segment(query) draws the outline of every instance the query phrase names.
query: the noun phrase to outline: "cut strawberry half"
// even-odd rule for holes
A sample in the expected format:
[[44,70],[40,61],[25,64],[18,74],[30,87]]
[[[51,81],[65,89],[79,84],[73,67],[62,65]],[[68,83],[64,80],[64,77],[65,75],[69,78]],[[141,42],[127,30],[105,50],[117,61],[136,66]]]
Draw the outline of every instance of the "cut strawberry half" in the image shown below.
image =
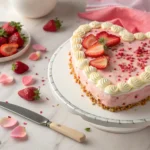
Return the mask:
[[18,48],[18,44],[3,44],[0,49],[0,53],[4,56],[10,56],[16,53]]
[[110,34],[109,34],[105,31],[101,32],[96,35],[96,37],[99,41],[100,43],[105,45],[109,47],[114,46],[120,43],[120,37]]
[[95,36],[91,34],[86,37],[84,39],[82,43],[82,46],[86,49],[90,47],[95,43],[97,42],[97,40]]
[[90,47],[86,52],[85,50],[85,55],[89,57],[95,57],[93,58],[98,57],[104,54],[104,46],[101,44],[97,42],[98,43],[96,43]]
[[108,63],[108,56],[102,56],[100,57],[90,61],[90,65],[98,69],[103,69],[107,67]]

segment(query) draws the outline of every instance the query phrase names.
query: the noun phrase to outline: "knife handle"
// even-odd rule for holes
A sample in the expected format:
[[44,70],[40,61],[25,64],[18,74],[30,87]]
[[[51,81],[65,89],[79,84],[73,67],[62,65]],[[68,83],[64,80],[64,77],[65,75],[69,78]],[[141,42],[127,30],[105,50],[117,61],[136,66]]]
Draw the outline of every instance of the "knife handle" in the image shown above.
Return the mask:
[[82,133],[74,129],[67,127],[63,125],[61,125],[53,122],[51,123],[50,123],[49,127],[54,130],[72,139],[78,142],[84,142],[86,138],[86,136]]

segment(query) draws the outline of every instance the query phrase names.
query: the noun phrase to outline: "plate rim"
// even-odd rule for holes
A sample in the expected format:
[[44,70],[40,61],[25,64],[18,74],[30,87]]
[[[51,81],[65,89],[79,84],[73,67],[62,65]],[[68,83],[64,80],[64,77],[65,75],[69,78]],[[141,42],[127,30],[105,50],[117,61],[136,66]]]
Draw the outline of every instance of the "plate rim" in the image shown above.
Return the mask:
[[[0,63],[1,63],[5,62],[10,61],[19,57],[25,53],[28,49],[31,43],[31,36],[27,29],[23,26],[22,29],[24,33],[25,31],[26,35],[27,33],[28,39],[27,43],[25,43],[25,47],[23,48],[22,49],[22,50],[15,54],[7,57],[4,57],[0,58]],[[8,21],[0,21],[0,24],[3,24],[7,22]]]
[[69,107],[71,109],[77,113],[77,114],[87,118],[96,120],[97,121],[110,123],[113,124],[111,123],[118,124],[137,124],[146,123],[150,122],[150,118],[148,118],[128,120],[112,119],[98,116],[85,111],[77,107],[65,98],[58,89],[56,85],[55,84],[52,74],[53,64],[57,55],[62,49],[63,46],[70,41],[70,37],[69,39],[59,46],[53,54],[48,65],[48,79],[49,83],[51,86],[54,93],[61,99],[63,103]]

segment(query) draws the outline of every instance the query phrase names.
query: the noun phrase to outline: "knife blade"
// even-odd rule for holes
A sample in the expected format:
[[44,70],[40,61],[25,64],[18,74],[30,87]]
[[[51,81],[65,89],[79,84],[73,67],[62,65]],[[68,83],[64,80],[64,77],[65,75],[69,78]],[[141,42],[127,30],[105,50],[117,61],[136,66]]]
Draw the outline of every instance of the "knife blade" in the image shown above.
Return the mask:
[[12,112],[33,122],[40,125],[46,126],[66,136],[70,138],[79,142],[84,142],[86,138],[84,134],[74,129],[52,122],[48,119],[41,115],[34,112],[30,110],[13,104],[2,102],[0,100],[0,107]]

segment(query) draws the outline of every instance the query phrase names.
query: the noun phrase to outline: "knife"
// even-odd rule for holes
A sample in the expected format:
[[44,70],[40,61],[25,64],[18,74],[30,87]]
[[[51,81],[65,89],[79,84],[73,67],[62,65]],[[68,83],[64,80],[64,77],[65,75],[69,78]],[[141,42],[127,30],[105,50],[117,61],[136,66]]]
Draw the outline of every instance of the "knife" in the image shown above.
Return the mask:
[[82,133],[74,129],[52,122],[48,119],[32,111],[27,109],[13,104],[2,102],[0,102],[0,107],[10,111],[19,115],[37,124],[45,126],[50,128],[55,131],[60,133],[78,142],[84,142],[86,138],[86,136]]

